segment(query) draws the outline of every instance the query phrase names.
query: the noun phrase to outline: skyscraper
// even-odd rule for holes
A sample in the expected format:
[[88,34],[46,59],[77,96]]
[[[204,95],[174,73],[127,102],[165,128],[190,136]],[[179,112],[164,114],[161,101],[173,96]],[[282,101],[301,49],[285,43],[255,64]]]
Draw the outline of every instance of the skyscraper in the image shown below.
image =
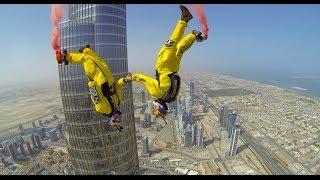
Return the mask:
[[143,150],[143,154],[148,154],[149,152],[148,139],[148,137],[147,137],[142,140]]
[[143,105],[146,101],[146,95],[145,91],[141,91],[141,101]]
[[27,154],[25,150],[24,145],[25,144],[21,143],[19,145],[20,151],[23,156],[26,156]]
[[183,136],[184,147],[191,147],[192,145],[192,128],[190,124],[188,124],[186,128],[184,130],[184,138]]
[[204,100],[203,105],[203,111],[204,113],[207,112],[207,108],[208,104],[207,106],[208,102],[207,94],[204,94],[204,97],[203,102]]
[[35,134],[32,134],[31,137],[30,137],[33,148],[34,149],[38,148],[37,147],[35,136]]
[[190,98],[191,102],[192,103],[193,103],[194,97],[194,84],[191,80],[190,83],[190,88],[189,86],[190,90],[190,94],[191,100]]
[[42,120],[37,121],[39,122],[39,126],[42,127],[44,126],[44,121]]
[[146,107],[144,106],[143,106],[146,102],[146,95],[145,91],[141,91],[141,101],[142,107],[141,105],[140,113],[145,113],[145,111]]
[[147,113],[150,114],[151,113],[152,105],[153,107],[153,102],[150,100],[148,101],[147,102]]
[[16,161],[17,159],[17,155],[15,149],[15,147],[13,143],[10,143],[12,144],[8,144],[10,145],[8,146],[11,157],[13,161]]
[[191,100],[191,96],[187,96],[185,99],[185,104],[187,117],[189,118],[191,115],[192,105]]
[[[133,109],[132,87],[131,84],[125,86],[123,90],[123,101],[121,104],[120,109],[123,114],[123,132],[119,132],[107,123],[100,123],[104,117],[95,112],[88,92],[87,81],[81,65],[73,64],[66,65],[59,65],[59,70],[61,93],[66,122],[66,127],[68,138],[68,150],[71,161],[76,174],[111,174],[112,171],[116,174],[135,174],[139,170],[134,118]],[[73,4],[68,6],[69,8],[68,20],[60,24],[61,30],[61,42],[62,48],[72,51],[77,51],[82,46],[86,44],[90,44],[97,54],[104,58],[107,62],[112,71],[115,80],[126,75],[128,71],[126,27],[126,6],[122,4]]]
[[196,122],[196,128],[197,126],[196,131],[197,129],[196,138],[196,146],[200,147],[201,148],[205,147],[203,145],[203,126],[201,122],[199,121]]
[[29,141],[26,141],[27,148],[28,150],[28,154],[31,155],[33,154],[33,150],[32,149]]
[[0,162],[4,165],[7,163],[3,155],[0,155]]
[[42,139],[46,138],[46,134],[45,129],[46,128],[42,127],[38,130],[38,134],[39,134],[41,139],[44,140]]
[[35,135],[34,137],[37,144],[37,146],[40,152],[43,148],[42,143],[39,135]]
[[19,126],[19,130],[22,131],[23,131],[23,126],[20,122]]
[[59,140],[57,132],[57,129],[55,128],[50,131],[49,132],[49,137],[53,143],[54,142],[55,142]]
[[235,126],[237,115],[236,111],[233,110],[231,113],[231,115],[230,113],[228,117],[227,126],[228,138],[230,138],[232,133],[233,129]]
[[229,120],[231,119],[229,119],[232,114],[232,113],[234,110],[235,109],[229,106],[224,106],[223,109],[222,114],[223,112],[222,117],[221,121],[222,119],[222,124],[221,124],[224,129],[227,129],[228,128]]
[[37,128],[35,122],[33,120],[32,125],[32,127],[35,128]]
[[179,118],[180,116],[181,114],[182,116],[182,111],[181,106],[180,99],[178,96],[176,99],[176,117]]
[[220,109],[219,119],[220,127],[223,127],[224,118],[226,117],[224,117],[225,113],[225,108],[226,110],[225,106],[222,106]]
[[237,145],[240,133],[240,129],[238,127],[234,127],[234,130],[232,132],[229,151],[229,156],[233,156],[236,155],[237,149]]

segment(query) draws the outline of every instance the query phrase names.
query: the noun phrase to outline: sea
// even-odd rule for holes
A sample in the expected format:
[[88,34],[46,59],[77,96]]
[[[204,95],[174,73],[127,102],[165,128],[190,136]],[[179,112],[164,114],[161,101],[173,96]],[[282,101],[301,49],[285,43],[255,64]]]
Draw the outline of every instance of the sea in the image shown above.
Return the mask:
[[221,74],[243,79],[257,82],[267,84],[275,85],[275,86],[290,90],[307,96],[320,97],[320,74],[313,74],[303,73],[305,74],[297,73],[289,73],[273,71],[263,70],[256,71],[252,70],[233,70],[235,71],[230,71],[218,72]]

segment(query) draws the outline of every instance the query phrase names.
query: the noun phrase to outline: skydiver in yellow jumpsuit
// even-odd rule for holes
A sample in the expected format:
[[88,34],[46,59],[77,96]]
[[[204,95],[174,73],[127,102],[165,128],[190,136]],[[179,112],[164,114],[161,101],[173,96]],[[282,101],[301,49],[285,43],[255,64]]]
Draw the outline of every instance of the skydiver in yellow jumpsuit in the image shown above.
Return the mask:
[[85,47],[80,48],[79,52],[67,52],[66,50],[61,54],[57,53],[57,60],[60,65],[63,61],[66,66],[69,62],[83,65],[84,70],[86,75],[88,79],[88,84],[90,95],[96,111],[112,119],[111,120],[110,123],[116,128],[120,131],[123,129],[120,122],[121,118],[121,113],[118,109],[119,104],[122,100],[122,90],[125,83],[126,83],[132,80],[127,78],[121,78],[115,82],[112,76],[112,73],[107,63],[99,56],[95,52],[90,49],[90,45],[86,45]]
[[183,37],[184,31],[187,26],[188,21],[192,19],[193,17],[189,11],[184,5],[180,5],[181,13],[181,19],[177,23],[174,29],[172,34],[167,41],[161,48],[158,54],[156,65],[156,79],[153,78],[144,74],[132,74],[132,81],[143,83],[150,95],[156,99],[153,102],[152,113],[157,117],[162,117],[163,119],[167,112],[167,107],[166,103],[169,103],[175,100],[179,92],[180,86],[180,79],[178,75],[178,70],[179,72],[181,58],[184,52],[190,48],[193,44],[196,41],[200,42],[207,39],[201,35],[202,33],[194,30],[190,33]]

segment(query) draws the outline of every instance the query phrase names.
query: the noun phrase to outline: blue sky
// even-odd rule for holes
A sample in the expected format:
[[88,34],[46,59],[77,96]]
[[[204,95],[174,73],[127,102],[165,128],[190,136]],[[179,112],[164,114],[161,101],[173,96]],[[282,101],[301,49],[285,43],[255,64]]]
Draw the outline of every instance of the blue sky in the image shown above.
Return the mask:
[[[209,39],[202,43],[195,44],[184,56],[182,63],[182,71],[194,70],[219,71],[258,69],[312,74],[317,73],[320,66],[320,5],[213,5],[205,5],[205,9],[209,23]],[[1,26],[0,30],[2,45],[0,49],[1,56],[0,77],[0,85],[11,83],[30,81],[37,79],[58,79],[58,70],[49,41],[51,31],[50,14],[50,5],[8,5],[0,4],[0,18]],[[180,15],[178,5],[134,5],[127,5],[127,23],[129,71],[134,71],[142,69],[152,69],[156,59],[156,55],[160,47],[167,39]],[[200,29],[196,17],[188,26],[186,33],[195,29]]]

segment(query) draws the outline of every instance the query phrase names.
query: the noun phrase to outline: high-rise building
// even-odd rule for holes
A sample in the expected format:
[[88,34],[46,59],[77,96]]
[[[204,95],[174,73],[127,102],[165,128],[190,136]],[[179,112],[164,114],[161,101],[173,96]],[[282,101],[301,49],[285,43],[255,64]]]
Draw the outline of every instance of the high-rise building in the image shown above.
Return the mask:
[[194,90],[195,92],[194,84],[191,80],[190,82],[189,86],[190,84],[189,90],[190,88],[190,99],[192,105],[194,98]]
[[184,120],[183,122],[184,116],[182,115],[181,114],[178,120],[179,131],[181,135],[183,133],[184,125]]
[[37,145],[35,137],[35,134],[32,134],[31,137],[30,137],[33,148],[33,149],[37,149]]
[[229,156],[233,156],[236,155],[237,149],[237,145],[240,133],[240,129],[238,127],[234,127],[234,130],[232,132],[229,151]]
[[20,122],[19,126],[19,130],[22,131],[23,131],[23,126]]
[[152,107],[153,105],[153,101],[149,100],[148,102],[147,100],[147,113],[150,114],[151,114]]
[[192,131],[191,126],[189,123],[186,128],[184,130],[184,142],[183,140],[184,144],[184,147],[191,147],[192,145]]
[[188,95],[185,99],[185,104],[187,117],[190,117],[191,115],[192,105],[191,101],[191,97],[189,96]]
[[44,121],[43,120],[39,120],[38,122],[40,127],[44,127]]
[[196,131],[197,129],[196,138],[196,146],[201,148],[205,147],[203,145],[203,126],[201,122],[199,121],[196,122],[196,128],[197,126]]
[[4,150],[5,152],[4,148],[0,148],[0,155],[3,155],[4,157]]
[[192,136],[192,145],[196,145],[197,143],[197,128],[196,124],[192,124],[191,126]]
[[141,104],[140,113],[145,113],[146,109],[146,105],[145,107],[146,101],[146,95],[145,91],[141,91]]
[[155,122],[155,117],[151,114],[151,110],[153,105],[153,101],[149,100],[148,102],[147,100],[147,114],[146,112],[147,116],[147,119],[146,117],[147,123],[151,124],[151,123]]
[[208,109],[207,105],[208,107],[208,101],[207,94],[204,94],[203,101],[203,111],[204,113],[207,112],[207,107]]
[[225,108],[226,110],[225,106],[223,106],[220,108],[219,121],[221,128],[223,125],[224,120],[225,116],[224,118],[225,114]]
[[145,91],[141,91],[141,100],[142,104],[146,103],[146,95]]
[[42,139],[46,138],[46,134],[45,129],[46,128],[42,127],[38,130],[38,133],[41,139],[44,140]]
[[59,140],[57,132],[57,129],[55,128],[50,131],[49,132],[49,137],[53,143],[54,142],[55,142]]
[[37,128],[36,125],[36,124],[33,120],[32,122],[32,126],[33,128]]
[[230,118],[232,114],[232,113],[234,110],[235,109],[229,106],[224,106],[222,111],[223,115],[222,113],[222,120],[221,118],[222,124],[221,122],[222,128],[227,129],[228,129],[228,126],[230,122]]
[[7,163],[3,155],[1,155],[0,158],[0,160],[3,165],[7,164]]
[[29,141],[26,141],[27,148],[28,150],[28,154],[31,155],[33,154],[33,150],[32,149]]
[[37,133],[34,137],[37,144],[38,149],[41,150],[43,149],[42,143],[39,135]]
[[57,134],[59,139],[63,139],[64,137],[64,124],[59,123],[56,127],[57,131]]
[[230,115],[226,118],[228,118],[227,125],[228,138],[230,138],[232,133],[232,131],[235,126],[237,115],[236,111],[233,110]]
[[182,110],[181,106],[180,99],[178,96],[176,99],[176,117],[179,118],[180,116],[181,114],[182,116]]
[[22,144],[21,142],[19,146],[21,154],[24,156],[28,155],[27,154],[25,150],[23,142]]
[[149,92],[147,94],[147,100],[149,101],[151,98],[151,96]]
[[57,130],[62,132],[63,130],[63,124],[59,123],[56,127]]
[[142,140],[143,150],[143,154],[149,154],[149,148],[148,141],[148,137],[147,137]]
[[13,143],[10,143],[8,146],[11,157],[13,161],[16,161],[17,159],[17,155],[15,151],[15,148]]
[[[66,128],[68,139],[68,150],[71,162],[76,174],[109,174],[114,171],[117,174],[134,174],[138,172],[139,168],[133,108],[132,87],[131,83],[123,88],[123,102],[121,103],[120,110],[123,114],[122,122],[124,129],[120,133],[108,123],[101,123],[101,119],[106,118],[97,113],[94,109],[88,91],[87,80],[81,65],[73,64],[66,65],[60,64],[59,70],[61,93],[66,123]],[[126,6],[122,4],[70,4],[69,9],[68,20],[60,24],[61,30],[61,42],[62,48],[72,51],[76,51],[85,44],[90,44],[93,49],[97,54],[105,59],[112,71],[115,81],[121,77],[125,77],[128,71],[127,50],[126,15]]]
[[150,126],[151,124],[152,115],[148,113],[145,114],[146,118],[145,118],[147,126]]

